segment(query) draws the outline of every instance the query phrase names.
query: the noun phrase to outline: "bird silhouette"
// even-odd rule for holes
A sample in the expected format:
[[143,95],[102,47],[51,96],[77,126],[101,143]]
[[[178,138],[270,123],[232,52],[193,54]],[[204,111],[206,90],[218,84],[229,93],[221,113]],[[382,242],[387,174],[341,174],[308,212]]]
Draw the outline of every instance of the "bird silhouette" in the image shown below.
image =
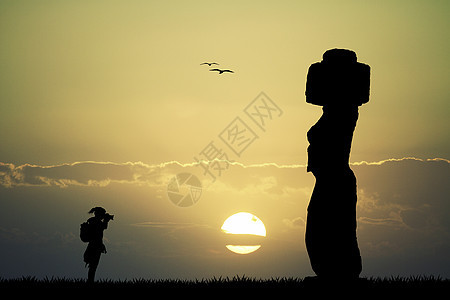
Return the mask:
[[225,72],[234,73],[234,71],[226,69],[210,69],[210,71],[218,71],[219,73],[219,75]]
[[205,62],[199,65],[205,65],[206,64],[211,67],[211,65],[219,65],[219,64],[215,62],[207,63],[209,62]]

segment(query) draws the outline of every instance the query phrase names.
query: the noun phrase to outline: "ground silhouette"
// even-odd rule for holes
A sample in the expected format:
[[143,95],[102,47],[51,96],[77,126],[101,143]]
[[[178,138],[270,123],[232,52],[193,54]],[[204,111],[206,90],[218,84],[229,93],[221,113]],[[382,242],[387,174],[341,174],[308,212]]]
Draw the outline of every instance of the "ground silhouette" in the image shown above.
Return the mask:
[[358,106],[369,101],[370,73],[370,66],[357,62],[356,53],[350,50],[342,49],[332,49],[324,52],[322,62],[315,63],[310,66],[307,77],[306,90],[306,102],[323,107],[323,113],[317,123],[311,127],[307,134],[309,143],[307,172],[312,172],[316,180],[308,208],[305,238],[307,250],[312,268],[319,278],[335,278],[353,279],[358,278],[362,268],[361,258],[356,235],[356,211],[357,195],[356,178],[349,165],[349,159],[353,134],[358,118]]
[[308,282],[304,279],[298,278],[282,278],[261,279],[242,276],[236,276],[232,278],[224,277],[205,279],[188,280],[182,279],[152,279],[138,278],[126,280],[111,280],[107,279],[99,280],[92,284],[86,284],[85,279],[53,278],[38,279],[34,277],[25,277],[13,279],[0,279],[0,288],[4,291],[11,290],[17,297],[21,292],[29,296],[31,290],[35,298],[40,291],[45,298],[54,293],[59,297],[66,291],[72,296],[78,296],[82,297],[98,295],[104,298],[123,296],[128,297],[146,295],[141,292],[161,293],[165,297],[181,297],[206,295],[212,298],[226,295],[235,298],[242,298],[247,295],[252,298],[273,296],[278,298],[281,293],[293,292],[302,299],[318,299],[329,296],[335,298],[341,296],[346,297],[353,295],[360,297],[365,294],[371,297],[389,297],[398,296],[414,299],[422,295],[426,298],[442,297],[450,286],[450,281],[439,277],[429,276],[374,278],[368,278],[358,284],[346,285],[337,284],[329,281]]

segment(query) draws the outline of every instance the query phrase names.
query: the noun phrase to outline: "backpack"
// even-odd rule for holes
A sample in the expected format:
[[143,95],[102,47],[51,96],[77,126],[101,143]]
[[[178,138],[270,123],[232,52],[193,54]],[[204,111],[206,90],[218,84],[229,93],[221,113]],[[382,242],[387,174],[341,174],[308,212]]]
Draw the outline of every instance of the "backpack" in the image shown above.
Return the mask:
[[80,225],[80,240],[86,243],[90,242],[92,240],[93,230],[92,225],[87,222],[85,222]]

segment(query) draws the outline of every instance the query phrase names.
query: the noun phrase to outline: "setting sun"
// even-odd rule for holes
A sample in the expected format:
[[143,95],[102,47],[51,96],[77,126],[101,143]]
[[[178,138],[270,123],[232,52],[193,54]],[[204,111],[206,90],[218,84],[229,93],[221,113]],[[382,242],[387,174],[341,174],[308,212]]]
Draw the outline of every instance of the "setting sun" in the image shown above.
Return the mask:
[[[239,212],[227,218],[221,228],[222,231],[227,234],[234,234],[251,235],[265,237],[266,235],[266,229],[263,223],[259,218],[254,215],[250,213],[244,212]],[[251,253],[259,249],[262,245],[225,245],[229,250],[235,253],[242,254],[246,254]]]

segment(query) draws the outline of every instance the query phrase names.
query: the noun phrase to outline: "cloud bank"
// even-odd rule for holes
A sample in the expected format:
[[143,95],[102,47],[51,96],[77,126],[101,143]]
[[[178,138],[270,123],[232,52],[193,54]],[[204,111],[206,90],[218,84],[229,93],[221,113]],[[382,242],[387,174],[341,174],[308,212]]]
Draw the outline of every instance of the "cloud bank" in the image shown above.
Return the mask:
[[[206,178],[198,164],[172,161],[161,164],[96,162],[79,162],[49,166],[25,164],[19,166],[0,162],[0,227],[0,276],[8,277],[32,274],[70,276],[85,276],[82,261],[78,259],[84,250],[84,245],[77,239],[79,225],[89,208],[98,205],[106,207],[118,217],[106,232],[108,252],[103,261],[102,270],[108,270],[108,276],[133,277],[137,276],[196,277],[247,274],[252,270],[252,276],[304,276],[312,274],[304,246],[306,210],[315,180],[303,165],[280,165],[272,163],[245,165],[234,162],[208,188],[204,187],[200,200],[192,207],[180,208],[171,202],[167,194],[167,184],[174,175],[183,172],[196,172],[200,180]],[[352,163],[358,182],[358,239],[364,263],[363,275],[373,276],[428,274],[450,277],[450,243],[449,194],[450,162],[445,159],[400,158],[374,162]],[[252,212],[263,221],[267,229],[267,236],[260,250],[245,260],[234,257],[225,247],[225,240],[221,236],[220,227],[225,219],[238,211]],[[39,263],[53,260],[56,256],[60,270]],[[65,266],[70,260],[72,267]]]
[[[307,167],[301,164],[281,165],[274,163],[266,163],[245,165],[239,162],[216,159],[212,161],[204,161],[188,163],[182,163],[175,161],[171,161],[153,165],[140,162],[128,162],[122,163],[86,161],[60,164],[56,165],[43,165],[25,164],[17,166],[11,163],[0,162],[0,185],[5,187],[24,186],[53,186],[66,187],[71,185],[82,186],[106,186],[111,183],[152,184],[161,184],[165,177],[163,172],[170,173],[176,167],[186,168],[193,167],[198,167],[200,163],[211,164],[217,162],[224,162],[230,166],[245,168],[269,168],[271,167],[279,169],[302,169]],[[396,159],[394,158],[376,162],[367,162],[365,161],[352,163],[351,166],[379,166],[387,163],[407,161],[428,162],[443,162],[450,163],[450,161],[442,158],[426,159],[422,159],[411,157]]]
[[55,165],[45,166],[26,164],[18,166],[8,163],[0,163],[0,184],[6,187],[25,186],[53,186],[66,187],[71,185],[80,186],[106,186],[113,182],[120,183],[147,184],[159,184],[160,172],[166,164],[154,165],[148,165],[141,162],[128,162],[124,163],[102,162],[96,162],[88,161],[86,162],[78,162]]

